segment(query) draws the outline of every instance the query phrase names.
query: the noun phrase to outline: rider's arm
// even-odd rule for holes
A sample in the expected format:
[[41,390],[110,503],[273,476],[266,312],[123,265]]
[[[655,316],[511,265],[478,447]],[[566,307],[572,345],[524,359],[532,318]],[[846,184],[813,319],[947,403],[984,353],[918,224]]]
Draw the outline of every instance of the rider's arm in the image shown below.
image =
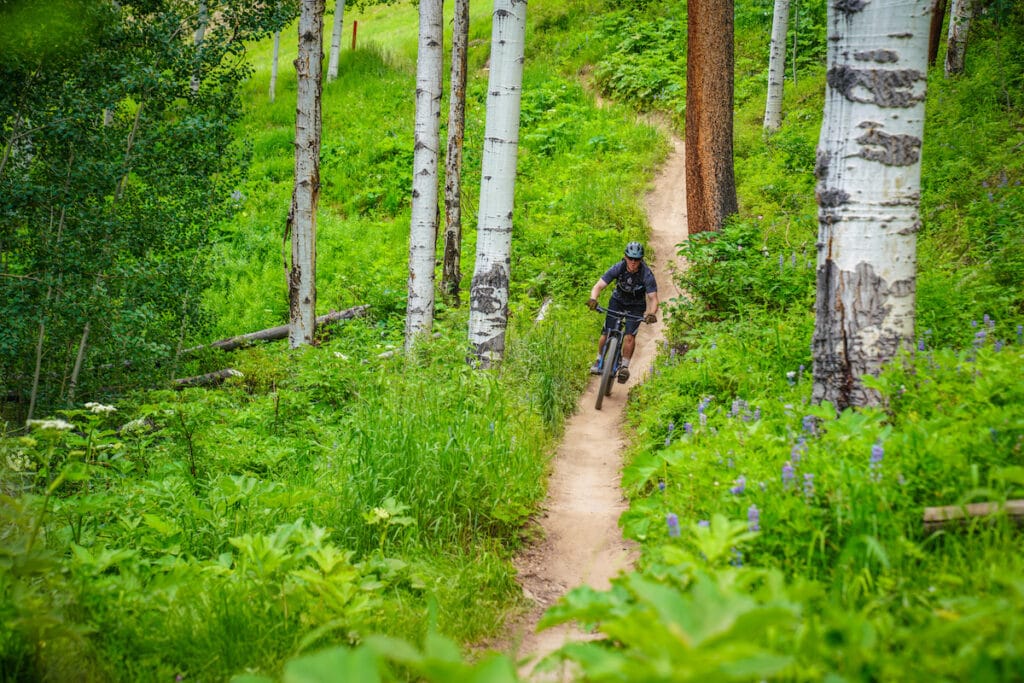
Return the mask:
[[603,278],[599,278],[593,287],[590,294],[590,299],[597,299],[602,291],[608,284]]
[[646,294],[646,308],[645,315],[656,315],[658,311],[659,301],[657,291]]

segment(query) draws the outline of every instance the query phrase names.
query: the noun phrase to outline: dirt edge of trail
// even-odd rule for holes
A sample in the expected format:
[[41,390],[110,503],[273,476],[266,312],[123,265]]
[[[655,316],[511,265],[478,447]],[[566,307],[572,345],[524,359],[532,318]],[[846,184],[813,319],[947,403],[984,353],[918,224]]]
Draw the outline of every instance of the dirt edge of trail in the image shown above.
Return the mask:
[[[541,529],[541,539],[528,547],[513,561],[525,596],[535,606],[508,626],[504,650],[518,660],[520,676],[533,681],[572,681],[572,671],[534,672],[537,662],[567,642],[593,637],[570,624],[537,632],[536,627],[544,611],[572,588],[584,585],[600,590],[608,590],[612,578],[632,568],[638,552],[633,543],[623,539],[617,520],[628,507],[620,487],[625,443],[622,430],[627,392],[648,375],[664,333],[659,314],[658,324],[642,326],[631,365],[633,375],[625,386],[617,384],[599,412],[594,406],[599,378],[592,378],[575,414],[567,420],[564,437],[552,461],[547,498],[537,522]],[[677,244],[686,239],[685,186],[685,164],[682,140],[672,134],[670,152],[645,200],[651,234],[647,244],[648,263],[656,274],[662,303],[680,294],[674,283]]]

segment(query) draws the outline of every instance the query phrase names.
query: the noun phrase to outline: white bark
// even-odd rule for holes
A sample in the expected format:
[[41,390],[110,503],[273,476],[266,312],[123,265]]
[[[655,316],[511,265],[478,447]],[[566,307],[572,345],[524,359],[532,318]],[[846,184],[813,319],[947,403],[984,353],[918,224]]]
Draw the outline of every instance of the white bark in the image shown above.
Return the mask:
[[946,55],[944,67],[946,77],[963,73],[968,34],[972,17],[972,0],[953,0],[950,14]]
[[931,0],[876,0],[828,4],[828,62],[826,98],[817,162],[819,221],[816,322],[813,344],[815,402],[830,401],[839,409],[877,403],[878,395],[862,386],[861,377],[874,374],[913,338],[916,279],[916,234],[919,228],[920,173]]
[[328,81],[332,81],[337,78],[340,53],[344,11],[345,7],[345,0],[336,0],[334,13],[332,37],[330,49],[328,72]]
[[191,80],[190,87],[193,94],[197,93],[199,89],[201,81],[200,77],[201,67],[198,63],[202,50],[202,46],[205,34],[209,21],[209,17],[207,4],[204,0],[200,0],[198,10],[198,24],[193,37],[197,60],[196,71]]
[[520,115],[527,1],[523,0],[495,0],[492,18],[491,54],[479,204],[476,261],[470,296],[469,342],[482,367],[499,363],[504,356],[508,312],[512,223]]
[[280,30],[274,32],[273,37],[273,53],[269,85],[269,101],[274,103],[276,94],[276,84],[278,72],[280,40]]
[[297,80],[297,98],[295,152],[295,182],[289,219],[292,251],[288,282],[290,313],[289,343],[292,348],[313,343],[315,330],[316,287],[315,280],[316,248],[316,215],[318,203],[321,126],[322,51],[324,0],[302,0],[298,31],[298,55],[295,61]]
[[434,280],[436,241],[438,226],[438,200],[439,130],[442,94],[443,32],[442,0],[419,0],[419,38],[417,60],[416,103],[409,259],[408,297],[405,334],[405,349],[411,348],[418,336],[430,333],[434,311]]
[[780,127],[783,93],[785,60],[790,0],[775,0],[769,58],[768,87],[766,102],[766,107],[763,126],[766,131],[771,132],[776,130]]

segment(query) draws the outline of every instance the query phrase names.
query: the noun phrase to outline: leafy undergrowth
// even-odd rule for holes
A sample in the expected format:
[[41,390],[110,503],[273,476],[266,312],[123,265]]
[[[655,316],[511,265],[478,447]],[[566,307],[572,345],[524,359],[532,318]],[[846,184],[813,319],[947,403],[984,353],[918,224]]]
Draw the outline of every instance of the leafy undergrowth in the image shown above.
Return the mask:
[[[253,349],[231,360],[244,375],[219,390],[144,393],[119,401],[116,413],[97,403],[63,413],[26,436],[3,439],[0,551],[0,674],[4,679],[151,680],[357,680],[516,681],[513,663],[501,655],[466,663],[458,645],[495,631],[518,598],[508,558],[542,492],[547,451],[583,385],[592,339],[579,298],[611,252],[643,233],[642,188],[665,148],[661,137],[617,106],[597,110],[574,78],[592,66],[604,95],[681,116],[683,69],[678,48],[683,3],[590,2],[533,3],[521,138],[509,359],[499,376],[479,375],[464,363],[465,312],[440,307],[436,338],[406,362],[383,354],[400,344],[407,211],[401,199],[412,131],[409,62],[372,49],[346,55],[344,87],[325,92],[325,184],[322,195],[324,309],[371,302],[373,318],[340,323],[319,347],[299,354]],[[809,401],[815,232],[813,165],[821,107],[822,2],[807,3],[799,31],[799,85],[787,89],[783,128],[767,139],[759,131],[769,4],[751,1],[737,8],[737,172],[742,213],[724,232],[686,245],[685,297],[670,303],[670,340],[630,404],[634,442],[625,479],[632,504],[622,526],[644,548],[640,567],[605,591],[575,590],[544,619],[598,625],[606,640],[568,645],[555,657],[576,660],[587,680],[1013,680],[1024,677],[1022,535],[1004,513],[931,532],[922,526],[922,508],[1024,497],[1021,236],[1020,73],[1020,10],[1002,6],[979,20],[967,78],[946,82],[933,73],[925,141],[919,291],[920,345],[875,380],[884,406],[837,415]],[[289,100],[281,94],[277,104],[254,106],[241,132],[255,152],[238,219],[222,228],[211,310],[226,335],[281,322],[279,246],[290,169]],[[475,71],[466,141],[481,136],[485,87]],[[549,295],[557,299],[547,320],[534,324],[532,314]],[[467,144],[466,168],[479,168],[479,149]],[[469,60],[478,69],[487,59],[479,41]],[[225,360],[212,354],[197,362],[197,371]],[[394,28],[407,6],[386,9]],[[257,77],[250,102],[267,91]]]

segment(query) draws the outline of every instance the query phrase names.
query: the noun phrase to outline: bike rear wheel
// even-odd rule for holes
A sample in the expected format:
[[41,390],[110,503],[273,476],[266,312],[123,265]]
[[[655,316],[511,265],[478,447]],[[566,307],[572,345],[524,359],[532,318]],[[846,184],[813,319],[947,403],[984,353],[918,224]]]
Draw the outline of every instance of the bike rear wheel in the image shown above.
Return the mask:
[[610,395],[614,380],[615,365],[618,349],[619,339],[615,337],[609,337],[606,341],[603,358],[603,366],[595,406],[597,410],[601,409],[604,396]]

